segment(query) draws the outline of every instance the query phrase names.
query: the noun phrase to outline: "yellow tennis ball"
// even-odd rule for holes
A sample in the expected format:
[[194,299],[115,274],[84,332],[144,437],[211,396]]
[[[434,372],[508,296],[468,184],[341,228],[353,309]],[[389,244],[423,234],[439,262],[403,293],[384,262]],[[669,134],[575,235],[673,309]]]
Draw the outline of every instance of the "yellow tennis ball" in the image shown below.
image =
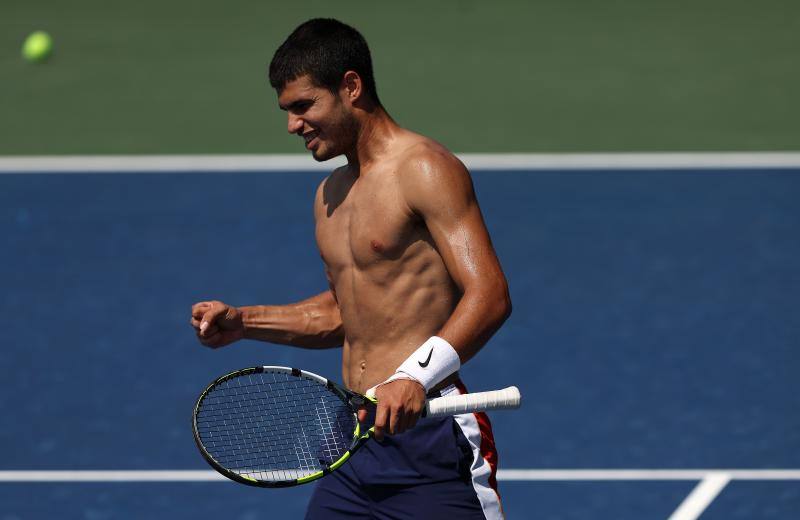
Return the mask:
[[22,56],[28,61],[34,63],[40,63],[46,60],[51,54],[53,46],[52,39],[49,34],[43,31],[35,31],[28,36],[25,41],[22,48]]

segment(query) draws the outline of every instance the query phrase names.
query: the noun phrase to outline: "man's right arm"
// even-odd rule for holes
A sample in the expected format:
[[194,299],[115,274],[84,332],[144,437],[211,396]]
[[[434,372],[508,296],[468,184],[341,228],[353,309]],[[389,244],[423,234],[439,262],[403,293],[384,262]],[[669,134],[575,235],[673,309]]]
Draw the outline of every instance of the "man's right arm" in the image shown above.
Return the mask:
[[338,305],[330,290],[295,304],[279,306],[257,306],[241,307],[245,338],[306,348],[331,348],[341,346],[344,340],[344,332]]
[[243,338],[307,348],[332,348],[341,346],[344,340],[344,331],[337,302],[332,291],[328,290],[318,295],[294,304],[275,306],[268,305],[248,306],[236,308],[217,301],[199,302],[192,307],[192,323],[202,344],[212,348],[218,348]]

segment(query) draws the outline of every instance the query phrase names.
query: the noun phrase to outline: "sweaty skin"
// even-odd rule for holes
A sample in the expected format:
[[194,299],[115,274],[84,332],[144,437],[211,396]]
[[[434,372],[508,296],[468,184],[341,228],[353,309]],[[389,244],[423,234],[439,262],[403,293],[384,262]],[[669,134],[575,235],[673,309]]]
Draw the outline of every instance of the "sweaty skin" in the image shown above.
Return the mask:
[[[420,136],[400,131],[390,142],[380,162],[367,172],[344,167],[334,172],[319,188],[315,199],[316,239],[341,316],[344,329],[343,371],[345,384],[361,393],[387,379],[404,360],[432,335],[440,335],[457,346],[463,362],[474,354],[475,338],[461,332],[457,326],[444,327],[461,300],[463,280],[472,273],[484,273],[497,265],[472,190],[468,175],[462,166],[440,146]],[[450,263],[454,276],[450,274],[445,257]],[[488,275],[497,277],[499,268]],[[471,319],[481,319],[476,313]]]
[[[453,344],[463,364],[477,352],[510,314],[511,308],[507,285],[476,200],[470,177],[464,165],[440,144],[398,126],[381,107],[363,97],[359,76],[348,71],[337,94],[315,86],[306,75],[287,84],[279,96],[279,105],[288,112],[288,131],[302,136],[315,158],[322,160],[344,153],[349,164],[337,169],[319,185],[314,204],[316,240],[329,282],[329,290],[302,302],[281,306],[233,307],[217,301],[205,301],[193,305],[191,322],[202,344],[214,348],[245,338],[312,348],[343,347],[342,368],[344,385],[360,393],[385,381],[407,357],[434,334]],[[416,381],[398,380],[377,388],[376,437],[403,431],[414,426],[424,403],[424,390]],[[455,373],[437,386],[444,387],[457,377]]]

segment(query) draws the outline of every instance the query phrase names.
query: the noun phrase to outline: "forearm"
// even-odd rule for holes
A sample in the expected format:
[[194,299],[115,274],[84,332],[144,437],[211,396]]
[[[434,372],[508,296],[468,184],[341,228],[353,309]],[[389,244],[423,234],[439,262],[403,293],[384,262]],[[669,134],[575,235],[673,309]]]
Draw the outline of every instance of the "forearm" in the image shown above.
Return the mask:
[[344,340],[344,333],[337,302],[330,290],[308,299],[294,304],[277,306],[265,305],[240,307],[244,329],[244,338],[305,348],[331,348],[341,346]]
[[448,341],[456,350],[462,363],[473,357],[489,340],[511,314],[511,303],[506,283],[503,281],[489,286],[467,288],[450,317],[440,330],[437,335]]

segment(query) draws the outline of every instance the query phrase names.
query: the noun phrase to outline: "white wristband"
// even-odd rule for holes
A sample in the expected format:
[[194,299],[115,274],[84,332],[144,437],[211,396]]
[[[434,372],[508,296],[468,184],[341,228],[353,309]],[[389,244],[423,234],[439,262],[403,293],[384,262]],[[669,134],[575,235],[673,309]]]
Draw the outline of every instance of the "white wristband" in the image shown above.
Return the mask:
[[454,348],[445,340],[437,336],[433,336],[424,343],[399,366],[394,374],[386,382],[398,379],[408,378],[416,380],[425,388],[426,392],[431,390],[434,386],[456,371],[460,369],[460,359]]

